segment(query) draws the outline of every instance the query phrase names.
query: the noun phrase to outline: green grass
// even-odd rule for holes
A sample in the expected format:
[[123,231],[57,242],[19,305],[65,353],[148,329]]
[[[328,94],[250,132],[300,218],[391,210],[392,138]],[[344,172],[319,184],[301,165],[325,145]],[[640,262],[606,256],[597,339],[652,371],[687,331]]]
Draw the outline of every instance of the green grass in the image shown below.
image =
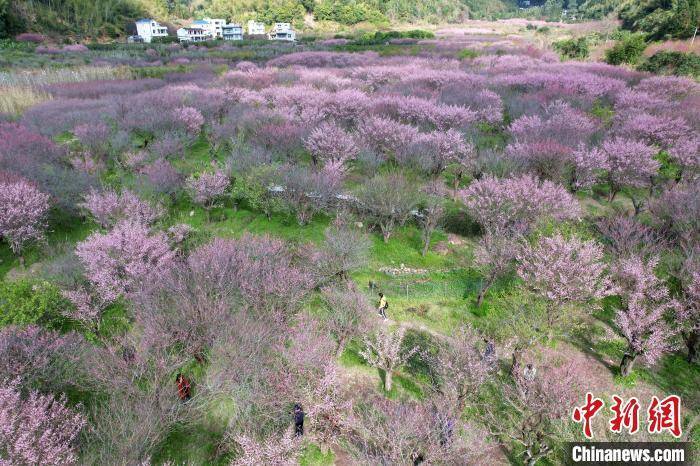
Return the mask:
[[322,449],[315,444],[309,444],[304,449],[299,460],[299,466],[332,466],[334,463],[335,457],[332,451],[328,450],[325,454]]

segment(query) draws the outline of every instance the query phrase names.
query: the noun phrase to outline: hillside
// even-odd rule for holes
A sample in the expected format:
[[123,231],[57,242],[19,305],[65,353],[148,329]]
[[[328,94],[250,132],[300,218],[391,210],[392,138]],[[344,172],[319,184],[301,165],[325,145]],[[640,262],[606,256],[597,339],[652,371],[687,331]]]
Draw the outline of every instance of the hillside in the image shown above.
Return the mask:
[[495,19],[517,17],[537,19],[577,21],[602,18],[612,14],[618,16],[624,29],[647,33],[650,40],[691,37],[700,20],[700,0],[529,0],[405,0],[31,0],[0,0],[0,37],[11,37],[25,31],[82,37],[116,37],[124,35],[128,24],[139,17],[148,16],[167,22],[205,16],[223,17],[243,22],[249,19],[255,19],[269,23],[280,21],[295,23],[298,28],[306,27],[305,18],[313,17],[315,21],[331,24],[325,30],[365,23],[380,27],[398,23],[458,23],[468,19]]

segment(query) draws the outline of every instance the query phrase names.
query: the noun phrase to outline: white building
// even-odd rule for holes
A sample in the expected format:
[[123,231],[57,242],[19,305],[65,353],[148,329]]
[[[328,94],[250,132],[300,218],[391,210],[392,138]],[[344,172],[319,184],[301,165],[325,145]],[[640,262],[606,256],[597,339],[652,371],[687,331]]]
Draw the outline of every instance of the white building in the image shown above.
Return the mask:
[[163,37],[168,36],[167,28],[161,25],[153,19],[140,19],[135,22],[136,25],[137,35],[141,37],[145,43],[150,43],[154,37]]
[[290,41],[295,41],[296,37],[295,32],[292,28],[290,23],[275,23],[269,35],[269,40]]
[[191,27],[196,28],[201,28],[209,32],[211,36],[215,39],[223,38],[223,27],[227,22],[223,19],[204,18],[201,20],[197,20],[193,21]]
[[243,26],[239,24],[231,24],[225,24],[222,28],[222,36],[224,40],[243,40]]
[[188,28],[181,28],[177,30],[177,37],[180,42],[200,42],[210,40],[213,38],[209,31],[204,29],[200,27],[190,27]]
[[249,20],[247,24],[248,34],[251,35],[264,35],[265,33],[265,27],[264,23],[253,21],[255,20]]

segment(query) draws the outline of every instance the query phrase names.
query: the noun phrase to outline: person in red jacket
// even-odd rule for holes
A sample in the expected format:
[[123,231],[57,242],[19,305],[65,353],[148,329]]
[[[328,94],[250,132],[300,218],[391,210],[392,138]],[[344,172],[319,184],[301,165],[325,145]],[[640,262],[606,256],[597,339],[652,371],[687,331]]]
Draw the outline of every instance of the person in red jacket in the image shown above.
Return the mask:
[[177,373],[176,380],[178,392],[178,396],[182,402],[188,401],[191,397],[191,385],[188,379],[184,377],[181,373]]

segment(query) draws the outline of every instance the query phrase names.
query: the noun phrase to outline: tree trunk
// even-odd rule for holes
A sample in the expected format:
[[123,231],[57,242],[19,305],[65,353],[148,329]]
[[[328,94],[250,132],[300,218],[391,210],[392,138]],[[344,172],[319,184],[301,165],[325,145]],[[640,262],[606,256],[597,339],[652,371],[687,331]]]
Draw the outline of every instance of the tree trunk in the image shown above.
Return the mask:
[[686,338],[684,338],[688,351],[687,361],[690,363],[700,363],[700,330],[695,329],[688,334]]
[[620,372],[622,376],[626,376],[630,374],[633,367],[634,362],[637,356],[635,354],[631,354],[627,352],[624,353],[620,366]]
[[430,245],[431,236],[430,232],[426,232],[425,234],[424,232],[424,242],[422,252],[422,256],[426,255],[429,249]]
[[391,235],[391,231],[388,231],[384,229],[382,229],[382,232],[383,240],[385,244],[389,242],[388,241]]
[[384,382],[385,390],[386,392],[390,392],[392,387],[392,372],[388,370],[385,370],[385,384]]
[[336,359],[340,357],[344,351],[346,343],[345,338],[341,338],[337,343],[336,352],[335,351]]

